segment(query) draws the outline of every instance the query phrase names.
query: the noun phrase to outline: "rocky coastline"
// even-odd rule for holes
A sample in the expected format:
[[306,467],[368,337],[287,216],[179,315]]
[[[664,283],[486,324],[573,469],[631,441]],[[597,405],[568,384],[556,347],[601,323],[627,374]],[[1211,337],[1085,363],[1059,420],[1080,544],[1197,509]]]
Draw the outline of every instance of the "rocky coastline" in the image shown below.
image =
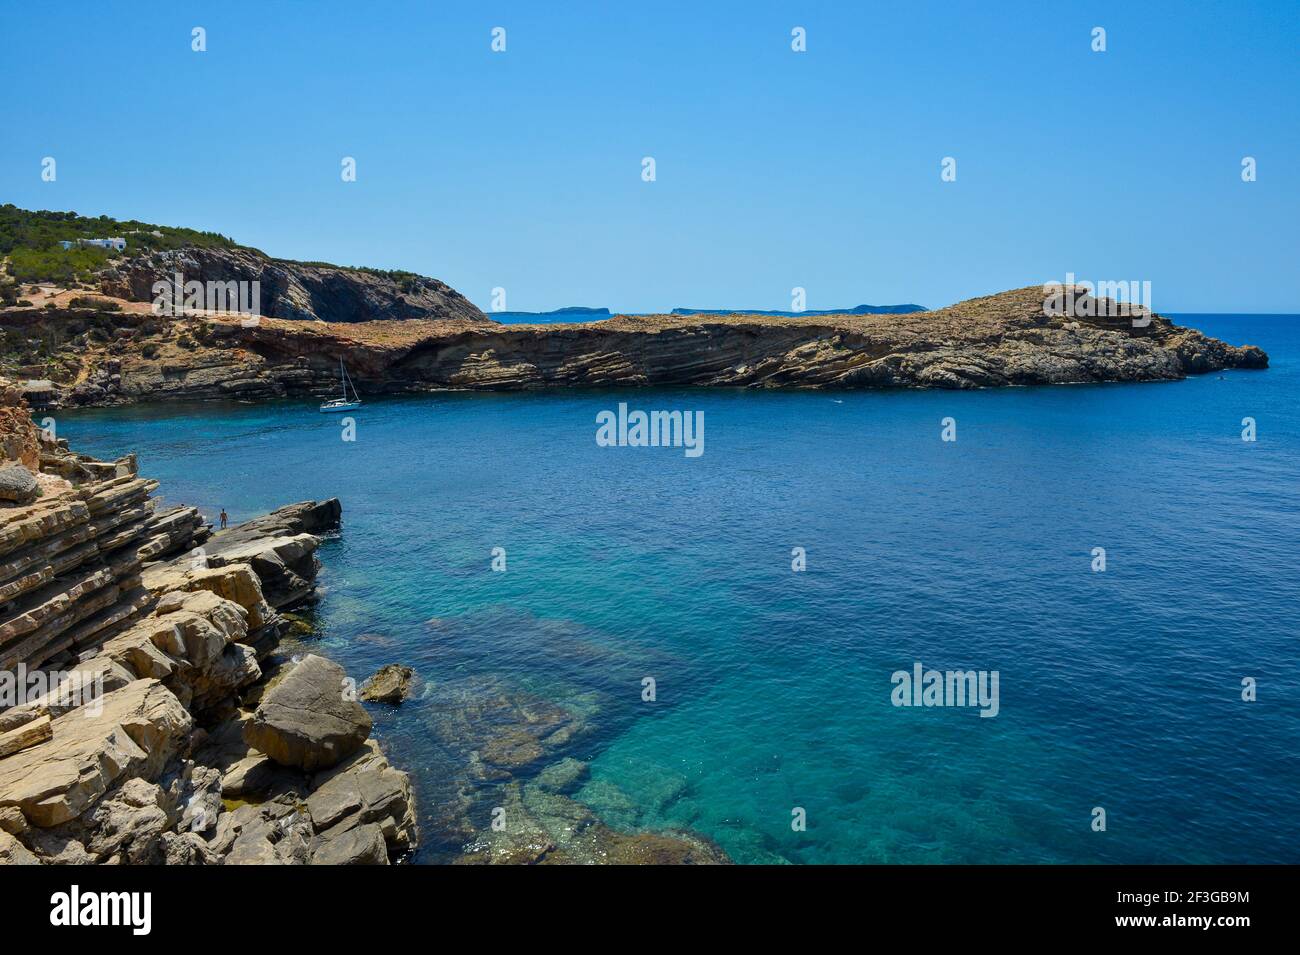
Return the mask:
[[[421,838],[412,783],[371,738],[372,715],[360,703],[395,707],[412,695],[416,674],[407,666],[390,663],[358,687],[340,666],[313,652],[297,609],[314,601],[320,538],[341,526],[339,500],[300,502],[215,533],[193,506],[161,507],[152,495],[158,483],[140,475],[134,455],[106,463],[75,452],[37,429],[18,389],[0,378],[0,721],[0,864],[387,864],[408,861]],[[486,674],[422,687],[429,702],[427,730],[450,757],[448,765],[427,781],[429,840],[435,859],[456,864],[718,864],[730,861],[720,847],[692,831],[644,828],[617,787],[588,780],[587,758],[598,691],[584,690],[580,707],[551,700]],[[658,782],[664,801],[679,795],[676,776]],[[624,660],[585,661],[602,674]]]
[[[836,389],[893,388],[965,389],[1048,384],[1166,381],[1229,368],[1265,369],[1269,357],[1255,345],[1233,346],[1154,314],[1107,316],[1109,300],[1081,297],[1083,317],[1046,314],[1042,287],[1028,287],[925,312],[789,317],[754,315],[683,315],[627,316],[576,324],[500,325],[478,314],[446,313],[431,320],[410,312],[390,321],[384,306],[367,321],[329,322],[229,315],[155,316],[146,302],[125,299],[67,300],[0,311],[0,330],[26,350],[26,358],[10,358],[10,375],[42,381],[38,398],[43,406],[92,406],[168,400],[257,400],[334,394],[338,387],[338,364],[343,358],[361,394],[407,394],[441,391],[495,391],[564,388],[700,387]],[[138,294],[138,286],[113,278],[104,285],[110,291]]]
[[414,797],[408,775],[390,766],[341,667],[315,654],[290,657],[275,652],[290,624],[283,612],[312,600],[320,535],[339,526],[339,501],[303,502],[216,534],[193,507],[159,508],[151,496],[158,483],[140,476],[133,456],[105,463],[77,454],[37,430],[17,388],[0,380],[0,539],[0,828],[0,863],[39,864],[386,864],[403,860],[417,844]]

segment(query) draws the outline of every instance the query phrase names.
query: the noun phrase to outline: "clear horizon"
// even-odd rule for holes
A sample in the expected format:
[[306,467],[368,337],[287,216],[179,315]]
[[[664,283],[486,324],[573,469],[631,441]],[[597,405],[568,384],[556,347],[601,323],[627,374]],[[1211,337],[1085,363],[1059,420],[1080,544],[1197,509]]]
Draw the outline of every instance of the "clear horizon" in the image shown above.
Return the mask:
[[[780,4],[534,10],[523,4],[437,9],[396,3],[381,21],[348,4],[266,7],[235,2],[211,9],[143,3],[124,8],[10,8],[0,15],[8,41],[0,202],[217,231],[278,257],[420,272],[445,281],[490,313],[494,288],[506,289],[506,310],[542,312],[573,305],[646,313],[681,307],[791,310],[792,289],[805,288],[807,310],[916,303],[930,308],[1054,279],[1150,281],[1158,313],[1300,313],[1293,273],[1300,247],[1300,195],[1293,166],[1300,147],[1295,5],[1277,4],[1127,7],[1108,3],[1043,19],[1029,3],[995,18],[979,7],[869,11]],[[341,181],[342,158],[356,159],[356,182]],[[1091,50],[1093,27],[1106,28],[1106,52]],[[956,158],[956,181],[941,181],[943,157]],[[206,29],[206,52],[191,50],[193,27]],[[1242,181],[1243,157],[1257,161],[1257,181]],[[57,180],[41,181],[45,156],[57,160]],[[505,52],[490,49],[495,26],[506,28]],[[806,52],[791,50],[793,28],[806,30]],[[655,158],[655,182],[642,181],[645,156]]]

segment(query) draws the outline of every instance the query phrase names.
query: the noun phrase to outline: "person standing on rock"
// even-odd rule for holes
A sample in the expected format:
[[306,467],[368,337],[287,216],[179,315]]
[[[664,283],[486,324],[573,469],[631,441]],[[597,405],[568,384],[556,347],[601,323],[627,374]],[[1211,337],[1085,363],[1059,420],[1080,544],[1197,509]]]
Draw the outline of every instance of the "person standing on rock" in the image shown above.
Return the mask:
[[220,529],[226,529],[228,522],[228,516],[223,506],[219,515]]

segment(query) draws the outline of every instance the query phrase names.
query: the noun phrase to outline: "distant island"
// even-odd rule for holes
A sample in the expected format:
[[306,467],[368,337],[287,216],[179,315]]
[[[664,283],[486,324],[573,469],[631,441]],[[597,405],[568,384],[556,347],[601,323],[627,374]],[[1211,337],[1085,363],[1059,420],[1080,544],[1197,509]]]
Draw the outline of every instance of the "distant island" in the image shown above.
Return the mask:
[[928,311],[925,307],[914,304],[906,304],[878,306],[864,304],[848,308],[794,311],[735,308],[714,309],[674,308],[671,315],[723,315],[736,314],[759,315],[779,317],[802,317],[840,315],[883,314],[905,314]]
[[547,311],[495,311],[487,314],[494,320],[508,324],[534,322],[547,323],[571,316],[578,320],[599,320],[611,317],[612,313],[608,308],[598,307],[569,306]]
[[[906,304],[880,306],[864,304],[846,308],[796,311],[750,309],[746,308],[674,308],[667,314],[684,316],[695,315],[723,315],[740,314],[776,317],[800,317],[842,315],[887,314],[907,314],[926,311],[925,306]],[[569,316],[579,316],[587,320],[598,320],[616,315],[657,314],[663,313],[636,313],[624,311],[616,312],[604,307],[569,306],[547,311],[504,311],[488,313],[490,318],[507,323],[520,323],[530,321],[546,322]]]

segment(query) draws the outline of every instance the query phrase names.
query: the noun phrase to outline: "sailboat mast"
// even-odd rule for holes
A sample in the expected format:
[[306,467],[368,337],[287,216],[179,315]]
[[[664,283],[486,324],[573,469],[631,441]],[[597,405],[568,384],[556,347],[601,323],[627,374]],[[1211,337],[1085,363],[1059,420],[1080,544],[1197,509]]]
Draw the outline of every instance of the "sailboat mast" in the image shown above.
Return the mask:
[[[359,395],[351,381],[342,358],[340,358],[340,365],[341,383],[343,391],[343,398],[346,402],[347,400],[359,401]],[[352,397],[350,400],[348,395],[349,387],[352,393]]]

